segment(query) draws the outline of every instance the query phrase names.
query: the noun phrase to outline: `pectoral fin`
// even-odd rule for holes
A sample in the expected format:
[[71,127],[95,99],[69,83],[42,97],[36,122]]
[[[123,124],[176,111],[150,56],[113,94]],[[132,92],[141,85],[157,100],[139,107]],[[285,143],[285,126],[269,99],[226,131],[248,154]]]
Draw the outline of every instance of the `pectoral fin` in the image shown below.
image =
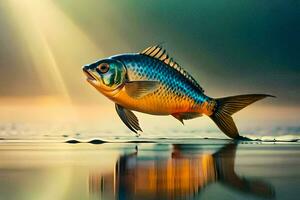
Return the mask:
[[135,98],[140,98],[146,95],[154,92],[159,86],[159,82],[157,81],[127,81],[129,82],[125,83],[125,89],[128,95]]
[[121,119],[128,128],[132,131],[136,133],[138,132],[136,131],[142,131],[142,130],[139,125],[138,119],[134,114],[133,112],[117,104],[115,104],[115,107],[118,114]]

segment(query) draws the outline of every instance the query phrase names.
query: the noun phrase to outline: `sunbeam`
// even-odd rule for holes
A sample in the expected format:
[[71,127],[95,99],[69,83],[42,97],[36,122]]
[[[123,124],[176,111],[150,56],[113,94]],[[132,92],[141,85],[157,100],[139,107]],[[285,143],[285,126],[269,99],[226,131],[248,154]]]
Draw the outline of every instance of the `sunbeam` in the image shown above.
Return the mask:
[[80,68],[82,62],[81,58],[85,56],[88,57],[97,57],[102,56],[102,51],[94,45],[84,33],[63,13],[56,7],[52,1],[48,0],[43,1],[27,0],[26,1],[10,0],[11,10],[14,20],[20,31],[20,35],[25,43],[33,62],[33,66],[27,66],[31,68],[34,67],[43,85],[47,88],[54,87],[57,92],[69,101],[71,100],[69,89],[71,87],[79,84],[75,82],[79,79],[69,80],[68,77],[73,76],[74,78],[74,73],[81,73]]
[[[79,90],[87,93],[80,96],[93,95],[93,93],[89,94],[85,89],[84,78],[81,71],[81,66],[92,59],[103,56],[102,52],[88,37],[81,29],[77,26],[50,0],[41,1],[29,0],[24,1],[10,0],[9,5],[12,20],[19,32],[18,34],[22,42],[19,47],[23,49],[24,54],[28,56],[31,61],[32,65],[23,65],[29,71],[36,75],[40,87],[44,89],[47,97],[40,98],[43,105],[49,107],[52,102],[59,102],[65,109],[69,109],[68,112],[70,115],[70,108],[72,111],[71,118],[78,119],[78,114],[72,105],[78,95]],[[44,99],[50,98],[49,101]]]

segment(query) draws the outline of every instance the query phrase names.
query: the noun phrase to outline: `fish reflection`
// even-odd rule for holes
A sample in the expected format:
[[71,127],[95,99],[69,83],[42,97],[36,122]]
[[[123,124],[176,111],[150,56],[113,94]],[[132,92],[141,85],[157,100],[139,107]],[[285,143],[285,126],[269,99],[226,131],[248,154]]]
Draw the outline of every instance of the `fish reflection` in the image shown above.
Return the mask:
[[102,174],[91,174],[89,180],[90,194],[96,196],[101,197],[101,199],[141,199],[145,200],[156,199],[197,199],[205,187],[212,183],[220,182],[231,189],[257,197],[261,197],[269,199],[276,197],[272,186],[259,180],[249,180],[236,174],[234,170],[235,155],[237,144],[228,144],[215,153],[204,153],[199,147],[199,145],[173,145],[171,153],[167,156],[155,155],[142,155],[137,151],[128,155],[121,156],[117,162],[114,172],[110,174],[100,175]]

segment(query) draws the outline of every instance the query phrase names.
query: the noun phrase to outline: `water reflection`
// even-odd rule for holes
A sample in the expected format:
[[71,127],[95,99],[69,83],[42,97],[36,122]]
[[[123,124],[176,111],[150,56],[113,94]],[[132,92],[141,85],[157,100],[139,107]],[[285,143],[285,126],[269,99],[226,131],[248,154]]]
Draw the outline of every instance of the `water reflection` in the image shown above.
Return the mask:
[[90,196],[99,199],[141,199],[145,200],[152,199],[197,199],[208,185],[218,182],[235,191],[255,197],[265,198],[270,199],[275,197],[274,188],[270,185],[260,180],[251,180],[240,176],[234,171],[235,157],[237,144],[227,144],[215,153],[210,153],[204,152],[200,145],[172,145],[172,149],[165,154],[166,151],[159,151],[155,153],[143,152],[136,151],[130,154],[123,155],[119,158],[113,171],[107,174],[103,174],[91,173],[89,179],[89,188]]

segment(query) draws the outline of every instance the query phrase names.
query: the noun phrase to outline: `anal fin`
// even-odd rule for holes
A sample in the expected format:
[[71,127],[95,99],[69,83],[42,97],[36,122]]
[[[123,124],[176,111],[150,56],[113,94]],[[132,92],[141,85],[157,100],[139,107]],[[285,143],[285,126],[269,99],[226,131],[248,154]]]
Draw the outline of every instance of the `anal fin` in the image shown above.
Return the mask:
[[173,113],[172,116],[176,118],[178,120],[183,124],[184,124],[183,120],[187,120],[199,117],[203,116],[202,115],[201,113],[193,112],[186,112],[182,113]]

